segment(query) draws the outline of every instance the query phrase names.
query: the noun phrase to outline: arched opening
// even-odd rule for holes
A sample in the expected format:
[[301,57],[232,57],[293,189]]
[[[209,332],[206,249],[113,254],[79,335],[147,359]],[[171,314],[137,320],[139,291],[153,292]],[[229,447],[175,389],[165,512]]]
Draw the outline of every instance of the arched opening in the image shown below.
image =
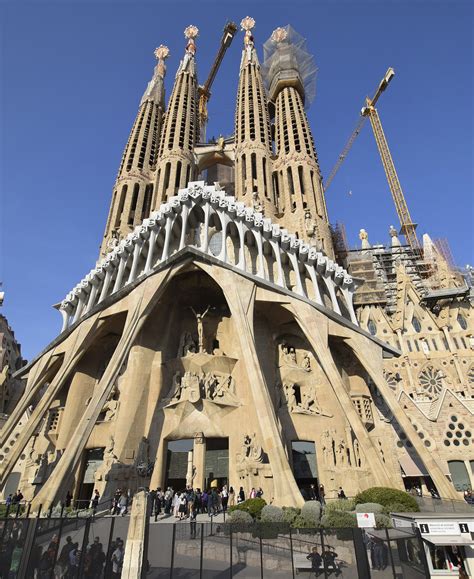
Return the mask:
[[196,247],[202,249],[204,244],[204,228],[205,216],[204,211],[201,206],[196,204],[188,215],[187,240],[187,245],[191,245]]
[[240,244],[240,238],[239,233],[236,224],[232,222],[227,225],[226,240],[226,244],[227,262],[231,265],[235,265],[239,262]]
[[244,247],[245,257],[246,271],[256,276],[258,268],[258,250],[256,244],[255,238],[251,230],[247,230],[244,236]]

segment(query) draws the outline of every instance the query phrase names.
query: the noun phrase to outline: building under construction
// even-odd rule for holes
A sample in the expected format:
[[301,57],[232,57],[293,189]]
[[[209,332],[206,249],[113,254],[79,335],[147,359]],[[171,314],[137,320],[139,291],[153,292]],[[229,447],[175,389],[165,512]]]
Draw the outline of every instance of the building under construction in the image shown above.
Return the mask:
[[57,307],[63,320],[57,338],[16,375],[26,380],[26,389],[0,433],[0,480],[5,494],[20,485],[33,510],[63,502],[69,491],[75,500],[88,500],[96,488],[105,500],[119,487],[134,490],[140,487],[207,488],[214,484],[262,488],[268,500],[280,505],[301,505],[306,487],[323,482],[328,496],[334,496],[341,485],[348,496],[370,486],[408,487],[418,483],[443,497],[459,498],[462,490],[473,483],[474,439],[472,430],[474,326],[468,285],[429,238],[420,246],[384,140],[374,98],[367,100],[365,116],[370,117],[399,214],[404,241],[392,227],[390,246],[370,246],[367,232],[361,230],[361,249],[349,250],[342,226],[331,229],[313,135],[305,112],[314,96],[316,66],[304,40],[289,26],[276,29],[264,45],[264,62],[259,61],[252,17],[241,20],[241,58],[236,80],[235,133],[230,137],[206,141],[207,106],[213,80],[238,28],[226,25],[217,57],[206,82],[200,86],[197,76],[198,27],[186,27],[186,42],[169,99],[165,100],[166,46],[157,48],[155,72],[142,97],[112,192],[111,202],[98,261]]

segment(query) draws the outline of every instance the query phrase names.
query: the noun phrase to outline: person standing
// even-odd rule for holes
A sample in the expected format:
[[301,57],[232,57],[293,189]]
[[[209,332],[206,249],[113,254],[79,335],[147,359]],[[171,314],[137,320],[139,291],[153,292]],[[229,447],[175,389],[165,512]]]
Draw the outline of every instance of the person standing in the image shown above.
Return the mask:
[[112,555],[112,576],[114,579],[118,579],[121,577],[123,562],[124,551],[123,548],[123,541],[118,542],[115,550]]
[[197,514],[195,506],[193,503],[190,503],[189,518],[190,516],[190,538],[195,540],[196,536],[196,526],[197,528],[196,520]]
[[239,491],[237,500],[237,504],[239,504],[245,501],[245,493],[243,487],[241,486]]
[[346,497],[345,493],[342,487],[340,485],[339,490],[337,495],[338,499],[345,499]]
[[95,489],[92,500],[91,501],[91,507],[93,511],[93,514],[95,514],[100,500],[100,495],[98,490],[96,489]]
[[232,486],[231,486],[229,490],[229,497],[228,503],[229,507],[235,506],[235,492]]
[[320,484],[319,489],[319,499],[322,506],[323,506],[326,504],[325,497],[325,489],[323,484]]
[[222,489],[221,495],[222,503],[222,508],[223,512],[226,512],[227,510],[228,502],[229,498],[229,494],[227,489],[227,485],[224,485]]

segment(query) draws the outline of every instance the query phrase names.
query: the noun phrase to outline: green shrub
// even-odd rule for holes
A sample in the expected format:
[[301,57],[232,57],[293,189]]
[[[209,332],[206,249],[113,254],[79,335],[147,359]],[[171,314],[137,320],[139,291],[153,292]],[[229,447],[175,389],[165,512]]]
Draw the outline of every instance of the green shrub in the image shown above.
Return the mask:
[[291,525],[293,525],[294,521],[299,514],[300,516],[301,510],[301,509],[293,507],[283,507],[283,521]]
[[375,503],[361,503],[356,505],[356,509],[355,509],[357,513],[365,513],[363,512],[372,513],[382,513],[384,512],[384,508],[381,504]]
[[415,498],[407,493],[401,490],[384,487],[372,487],[356,495],[355,500],[356,504],[373,502],[381,504],[386,509],[390,506],[396,505],[398,509],[402,508],[402,512],[415,512],[419,511],[419,507]]
[[298,514],[294,519],[292,523],[291,522],[291,527],[297,529],[314,529],[315,527],[319,527],[319,521],[317,525],[316,525],[300,514]]
[[383,513],[387,514],[388,515],[391,513],[399,512],[403,512],[406,511],[406,506],[400,503],[389,503],[389,504],[383,507]]
[[254,522],[254,520],[248,512],[241,510],[236,509],[231,512],[229,516],[229,521],[232,526],[232,531],[237,532],[251,532]]
[[337,511],[353,511],[355,507],[355,500],[351,498],[349,499],[339,499],[330,501],[326,503],[324,511],[326,513]]
[[260,517],[262,522],[277,523],[283,522],[284,518],[283,511],[280,507],[272,505],[265,505],[261,511]]
[[376,513],[375,515],[376,527],[378,529],[388,528],[392,528],[392,522],[390,517],[385,514],[381,513]]
[[307,523],[314,527],[318,527],[319,525],[321,514],[321,504],[317,501],[307,501],[303,506],[301,510],[301,517],[307,521]]
[[334,510],[324,514],[321,520],[322,527],[331,529],[344,528],[350,528],[357,527],[357,521],[355,513],[344,511]]
[[263,508],[266,504],[265,500],[261,498],[252,498],[254,499],[249,499],[237,505],[230,507],[229,512],[242,511],[246,512],[251,515],[253,519],[259,519],[261,512]]

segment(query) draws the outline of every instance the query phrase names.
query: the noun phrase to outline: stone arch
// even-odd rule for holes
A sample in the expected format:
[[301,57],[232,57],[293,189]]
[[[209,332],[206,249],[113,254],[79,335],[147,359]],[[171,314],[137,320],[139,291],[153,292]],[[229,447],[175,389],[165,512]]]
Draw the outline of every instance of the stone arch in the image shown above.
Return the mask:
[[203,248],[204,240],[205,214],[203,208],[199,204],[195,204],[188,215],[188,225],[186,237],[187,244],[202,250]]
[[336,285],[336,296],[342,316],[348,320],[351,321],[351,317],[350,312],[347,305],[346,299],[340,287]]
[[227,262],[231,265],[237,265],[239,262],[241,245],[240,247],[240,237],[238,229],[235,223],[231,221],[227,226],[226,231],[226,250]]
[[326,282],[321,275],[318,275],[317,278],[318,285],[321,297],[322,302],[325,307],[332,310],[333,308],[331,297],[327,286]]
[[244,245],[245,259],[246,271],[251,274],[256,275],[258,270],[258,250],[254,234],[251,229],[246,229],[244,236]]
[[278,269],[277,262],[274,250],[271,244],[268,240],[263,240],[263,246],[264,270],[265,278],[272,283],[277,283],[278,277]]

